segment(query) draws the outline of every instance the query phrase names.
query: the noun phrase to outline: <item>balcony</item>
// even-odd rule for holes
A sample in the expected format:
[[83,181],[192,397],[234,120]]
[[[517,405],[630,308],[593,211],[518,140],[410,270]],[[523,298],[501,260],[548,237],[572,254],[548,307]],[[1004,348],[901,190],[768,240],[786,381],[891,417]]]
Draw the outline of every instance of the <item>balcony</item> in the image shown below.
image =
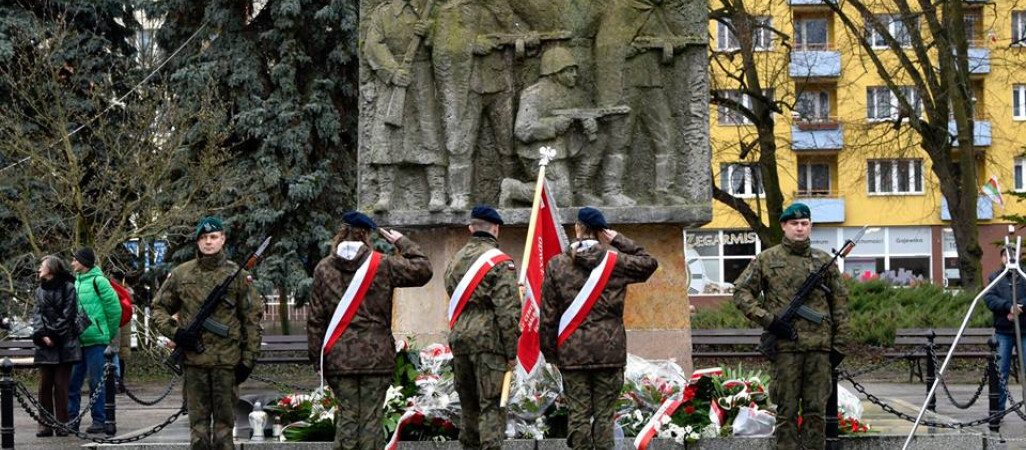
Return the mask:
[[835,117],[816,118],[795,120],[792,126],[792,151],[841,150],[844,142],[843,135],[843,128]]
[[789,73],[792,78],[835,78],[840,76],[841,70],[841,56],[839,51],[832,49],[827,45],[807,45],[803,46],[796,46],[790,55]]
[[[992,201],[986,196],[982,195],[978,197],[977,208],[977,212],[978,220],[990,220],[994,218]],[[948,209],[948,202],[942,195],[940,212],[941,220],[950,221],[951,219],[950,213]]]
[[[975,119],[973,123],[974,141],[974,146],[991,146],[992,141],[991,122],[985,119]],[[949,121],[949,132],[953,137],[956,136],[957,130],[956,122],[952,120],[953,121]],[[954,141],[953,145],[957,147],[959,142]]]
[[794,201],[803,203],[809,207],[812,216],[815,223],[819,224],[824,223],[843,223],[845,220],[845,200],[843,196],[827,191],[797,191],[794,196]]
[[968,61],[969,69],[971,74],[986,74],[990,73],[990,50],[982,45],[982,42],[975,41],[971,41],[968,51]]
[[788,4],[792,6],[825,6],[825,0],[788,0]]

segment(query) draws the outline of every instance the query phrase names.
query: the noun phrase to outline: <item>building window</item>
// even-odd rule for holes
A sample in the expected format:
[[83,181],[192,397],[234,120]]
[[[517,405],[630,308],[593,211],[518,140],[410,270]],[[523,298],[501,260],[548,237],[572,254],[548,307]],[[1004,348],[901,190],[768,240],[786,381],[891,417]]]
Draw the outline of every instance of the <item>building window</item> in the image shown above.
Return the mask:
[[964,32],[969,44],[969,48],[983,48],[982,35],[983,28],[982,17],[982,11],[979,9],[969,9],[964,11],[963,16]]
[[799,93],[795,107],[795,110],[798,114],[799,119],[803,122],[812,123],[824,123],[829,122],[830,112],[830,92],[821,90],[808,90]]
[[797,176],[798,180],[798,196],[822,196],[830,194],[830,172],[829,165],[824,163],[799,163]]
[[1026,192],[1026,185],[1024,185],[1024,178],[1026,178],[1026,166],[1026,159],[1020,158],[1016,158],[1014,161],[1013,178],[1014,176],[1014,184],[1013,188],[1015,192]]
[[895,160],[868,160],[867,183],[869,194],[888,195],[923,194],[923,181],[922,160],[916,159],[897,159]]
[[[718,107],[718,124],[727,126],[734,125],[751,125],[752,121],[746,116],[731,106],[720,104]],[[740,103],[743,108],[752,111],[753,105],[753,100],[748,94],[743,94],[738,90],[725,90],[719,92],[719,96],[728,99],[733,100]],[[774,98],[774,90],[763,90],[764,94],[771,103]]]
[[910,30],[918,26],[918,22],[916,18],[903,19],[897,15],[876,15],[866,21],[867,38],[874,49],[885,49],[890,47],[884,35],[878,32],[873,23],[875,21],[883,25],[892,38],[902,47],[911,47],[911,37]]
[[[753,30],[753,50],[758,51],[767,51],[772,50],[773,42],[772,21],[772,17],[766,16],[753,17],[755,24],[755,30]],[[729,18],[724,18],[717,22],[717,49],[720,51],[735,51],[740,49],[740,44],[735,34],[732,30],[731,22]]]
[[1012,40],[1011,45],[1016,46],[1026,46],[1026,11],[1012,11]]
[[824,18],[797,18],[795,24],[795,51],[807,51],[824,50],[828,48],[828,21]]
[[725,230],[723,231],[686,231],[685,236],[685,259],[690,273],[691,283],[689,287],[689,295],[716,295],[731,294],[734,289],[733,283],[761,250],[761,244],[755,232],[748,230]]
[[757,166],[737,163],[733,164],[725,163],[720,164],[720,185],[721,189],[732,195],[739,197],[752,197],[764,194],[761,172]]
[[1026,85],[1013,85],[1013,120],[1026,120]]
[[920,116],[922,112],[922,102],[917,90],[911,86],[901,86],[900,89],[901,94],[914,111],[904,111],[898,97],[894,95],[888,87],[867,87],[867,118],[871,121],[888,121],[902,119],[912,116]]

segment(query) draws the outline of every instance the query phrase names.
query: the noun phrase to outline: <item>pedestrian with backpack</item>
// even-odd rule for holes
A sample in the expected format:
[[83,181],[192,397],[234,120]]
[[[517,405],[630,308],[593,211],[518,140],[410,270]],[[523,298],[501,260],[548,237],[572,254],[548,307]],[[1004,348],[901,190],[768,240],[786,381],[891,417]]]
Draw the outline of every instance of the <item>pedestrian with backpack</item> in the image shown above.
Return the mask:
[[124,272],[116,270],[111,272],[109,279],[108,279],[118,296],[122,311],[120,322],[119,338],[120,344],[117,359],[118,363],[117,372],[118,377],[117,384],[117,392],[122,395],[125,391],[124,381],[127,369],[127,363],[131,356],[131,345],[133,306],[134,294],[132,288],[127,284],[127,280]]
[[[81,404],[81,390],[87,375],[89,380],[90,399],[94,392],[101,391],[91,409],[92,424],[86,429],[87,433],[104,433],[105,411],[105,385],[101,383],[105,362],[104,351],[109,346],[114,346],[115,353],[120,343],[117,334],[120,324],[122,310],[117,294],[96,263],[96,256],[91,248],[82,248],[75,253],[71,264],[76,276],[75,286],[80,307],[85,311],[92,323],[80,336],[83,359],[72,369],[68,405],[70,417],[77,417]],[[74,423],[71,428],[78,429],[78,423]]]

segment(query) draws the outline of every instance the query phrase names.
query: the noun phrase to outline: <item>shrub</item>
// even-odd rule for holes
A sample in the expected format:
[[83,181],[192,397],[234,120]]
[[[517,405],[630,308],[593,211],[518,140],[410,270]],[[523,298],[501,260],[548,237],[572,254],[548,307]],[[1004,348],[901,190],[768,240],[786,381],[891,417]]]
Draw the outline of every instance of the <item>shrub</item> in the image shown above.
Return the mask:
[[[959,327],[975,295],[966,293],[954,294],[940,287],[930,284],[913,287],[893,287],[885,281],[877,280],[858,282],[848,280],[847,284],[849,295],[849,314],[852,333],[850,343],[880,346],[893,346],[896,330],[906,328],[955,328]],[[699,309],[692,317],[692,329],[741,328],[756,328],[755,324],[747,320],[731,301],[718,308]],[[990,327],[992,316],[982,299],[977,305],[969,326],[981,328]]]

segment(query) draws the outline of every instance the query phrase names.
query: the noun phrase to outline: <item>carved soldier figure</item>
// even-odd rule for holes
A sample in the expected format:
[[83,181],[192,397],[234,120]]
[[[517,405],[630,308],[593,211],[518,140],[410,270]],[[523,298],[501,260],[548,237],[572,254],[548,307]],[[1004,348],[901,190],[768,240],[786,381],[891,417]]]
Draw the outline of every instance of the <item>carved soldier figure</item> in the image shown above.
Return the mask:
[[[565,116],[552,115],[552,110],[581,107],[586,103],[583,91],[575,88],[578,80],[578,64],[568,50],[561,47],[553,47],[543,53],[541,61],[541,80],[522,91],[513,134],[517,139],[517,153],[527,173],[534,179],[538,174],[539,147],[549,147],[557,152],[548,165],[546,176],[553,190],[553,195],[558,205],[569,206],[572,190],[570,184],[571,177],[569,160],[580,152],[584,143],[582,134],[570,132],[575,119]],[[501,183],[500,206],[509,208],[514,201],[530,203],[533,199],[534,183],[507,178]],[[587,133],[594,134],[598,129],[594,118],[582,120],[582,126]]]
[[[600,105],[617,105],[625,102],[631,109],[623,133],[612,133],[620,139],[605,162],[604,171],[607,176],[622,176],[625,149],[638,139],[637,129],[644,128],[651,138],[655,151],[655,203],[678,206],[687,200],[675,194],[674,186],[676,141],[668,95],[664,87],[662,62],[672,62],[672,55],[683,48],[682,38],[673,33],[663,0],[614,0],[604,12],[596,38],[596,81]],[[671,58],[666,59],[667,50]],[[660,53],[654,49],[664,49]]]
[[487,34],[521,32],[525,27],[516,22],[514,13],[507,0],[453,0],[445,5],[439,13],[437,30],[434,37],[432,57],[442,99],[445,140],[449,153],[449,171],[450,207],[455,210],[465,210],[471,199],[471,185],[473,181],[473,155],[483,123],[487,122],[492,139],[500,158],[504,175],[513,174],[517,163],[512,147],[513,111],[513,88],[510,55],[499,50],[500,42]]
[[390,0],[377,6],[372,13],[364,46],[364,55],[384,89],[377,98],[368,163],[376,169],[379,190],[374,209],[379,212],[389,209],[395,181],[395,170],[398,165],[412,165],[425,167],[429,197],[428,209],[433,212],[443,210],[446,204],[445,184],[446,152],[442,145],[433,71],[426,40],[429,33],[429,21],[434,0]]

